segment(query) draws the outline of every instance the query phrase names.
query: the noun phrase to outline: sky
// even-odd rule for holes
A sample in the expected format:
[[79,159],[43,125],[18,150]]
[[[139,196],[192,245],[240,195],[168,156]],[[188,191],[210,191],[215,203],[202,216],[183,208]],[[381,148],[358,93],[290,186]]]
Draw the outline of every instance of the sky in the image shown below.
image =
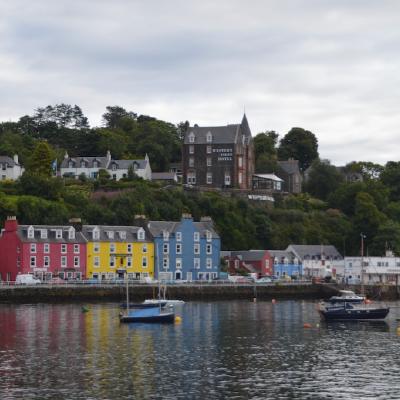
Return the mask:
[[320,157],[341,166],[352,161],[371,161],[383,164],[390,160],[400,161],[400,50],[400,1],[374,0],[146,0],[0,0],[0,121],[17,121],[22,115],[33,115],[35,108],[63,103],[80,106],[92,126],[99,126],[107,106],[119,105],[128,110],[176,123],[187,120],[202,126],[214,126],[239,123],[245,110],[253,135],[266,130],[275,130],[282,137],[293,127],[301,127],[311,131],[318,137]]

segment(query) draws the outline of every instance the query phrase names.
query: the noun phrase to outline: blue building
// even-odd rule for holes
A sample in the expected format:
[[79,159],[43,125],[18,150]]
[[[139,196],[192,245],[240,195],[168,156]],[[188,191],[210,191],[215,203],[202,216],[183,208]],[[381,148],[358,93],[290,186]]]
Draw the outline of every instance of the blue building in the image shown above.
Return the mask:
[[292,278],[293,277],[297,278],[303,275],[303,270],[302,266],[301,261],[293,252],[285,250],[268,250],[269,253],[273,262],[273,274],[280,278],[287,276]]
[[194,222],[191,214],[183,214],[180,222],[162,221],[149,221],[148,228],[154,239],[155,249],[155,273],[156,279],[164,280],[168,281],[173,280],[209,280],[218,278],[220,270],[220,238],[214,228],[211,218],[207,217],[202,218],[200,222]]

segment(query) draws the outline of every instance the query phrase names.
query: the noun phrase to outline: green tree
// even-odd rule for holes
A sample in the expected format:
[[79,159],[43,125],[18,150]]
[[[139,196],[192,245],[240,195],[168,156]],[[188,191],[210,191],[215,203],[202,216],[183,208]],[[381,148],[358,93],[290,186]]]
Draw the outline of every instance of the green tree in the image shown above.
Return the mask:
[[52,174],[52,168],[51,166],[54,159],[54,154],[47,142],[41,141],[37,143],[37,144],[29,160],[28,164],[28,168],[31,173],[44,176],[50,177]]
[[294,127],[281,139],[278,151],[278,158],[281,160],[286,160],[291,158],[299,160],[300,171],[305,171],[318,156],[318,141],[315,135],[311,132],[298,127]]
[[386,250],[392,250],[396,255],[400,254],[400,224],[392,221],[388,221],[380,225],[374,238],[371,245],[371,253],[378,256],[384,256]]
[[254,148],[255,156],[256,172],[261,173],[266,173],[275,172],[277,168],[277,154],[276,147],[278,135],[275,131],[268,131],[264,133],[259,133],[254,139]]
[[390,192],[390,199],[393,201],[400,201],[400,162],[389,161],[386,165],[380,176],[382,183],[389,188]]
[[328,196],[338,188],[344,179],[342,175],[338,171],[335,166],[322,162],[319,160],[315,160],[312,164],[311,169],[308,180],[304,186],[305,191],[318,198],[323,200],[327,200]]
[[133,112],[129,112],[122,107],[118,106],[107,106],[106,108],[107,112],[103,114],[102,118],[104,123],[105,123],[106,127],[114,129],[116,128],[120,128],[123,123],[125,119],[135,120],[138,115]]

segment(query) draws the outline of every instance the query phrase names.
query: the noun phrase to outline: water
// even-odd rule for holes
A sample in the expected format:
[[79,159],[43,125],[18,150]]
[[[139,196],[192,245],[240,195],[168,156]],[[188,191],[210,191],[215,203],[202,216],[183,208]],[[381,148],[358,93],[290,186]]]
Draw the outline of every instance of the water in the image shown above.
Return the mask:
[[[400,399],[400,338],[396,333],[400,309],[393,308],[386,322],[321,323],[313,302],[287,301],[253,303],[244,301],[207,303],[192,302],[176,309],[183,322],[173,325],[120,325],[118,318],[119,309],[116,304],[93,304],[88,313],[82,313],[80,305],[0,305],[0,399],[264,399]],[[312,329],[304,329],[303,323],[311,323]],[[400,303],[390,303],[395,307]]]

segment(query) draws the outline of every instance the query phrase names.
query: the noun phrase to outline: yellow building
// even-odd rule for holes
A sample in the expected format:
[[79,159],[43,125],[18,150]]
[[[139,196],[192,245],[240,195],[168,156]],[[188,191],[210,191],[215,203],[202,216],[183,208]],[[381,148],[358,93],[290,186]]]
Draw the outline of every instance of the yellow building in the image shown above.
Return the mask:
[[142,227],[132,226],[106,226],[84,225],[81,230],[87,241],[87,270],[86,275],[88,279],[106,280],[121,279],[137,279],[154,278],[154,245],[151,237]]

